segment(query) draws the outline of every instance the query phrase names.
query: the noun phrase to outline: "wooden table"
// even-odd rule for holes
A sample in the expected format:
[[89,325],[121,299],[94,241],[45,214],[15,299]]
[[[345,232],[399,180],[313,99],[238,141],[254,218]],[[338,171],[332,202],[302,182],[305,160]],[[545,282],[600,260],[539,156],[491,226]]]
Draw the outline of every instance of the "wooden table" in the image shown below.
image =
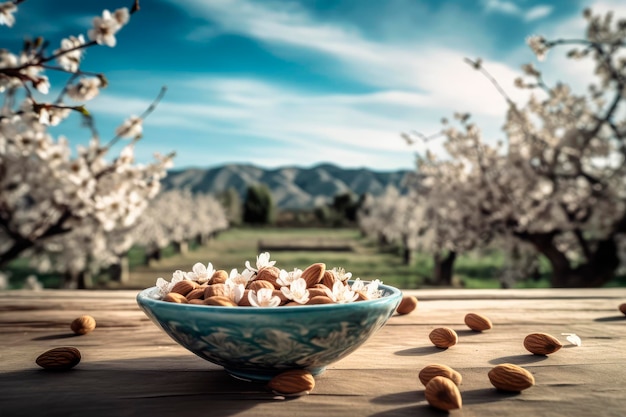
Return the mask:
[[[405,291],[420,298],[418,309],[409,315],[394,317],[360,349],[330,367],[316,379],[316,386],[310,395],[291,399],[279,399],[265,390],[263,384],[243,382],[232,378],[219,367],[197,357],[175,343],[140,311],[135,302],[136,291],[63,291],[57,290],[0,292],[0,416],[236,416],[441,416],[447,414],[429,407],[417,374],[426,365],[436,363],[449,365],[462,374],[463,409],[450,412],[451,416],[595,416],[626,416],[626,317],[617,310],[618,305],[626,301],[626,289],[582,290],[433,290]],[[537,380],[535,386],[519,394],[503,394],[491,386],[486,373],[499,363],[513,363],[527,368]],[[82,362],[67,373],[41,370],[35,363],[36,356],[48,349],[61,346],[75,346],[82,352]],[[530,355],[522,345],[523,338],[531,332],[547,332],[561,340],[566,347],[547,357]],[[431,345],[428,335],[434,327],[447,326],[457,330],[459,343],[445,351]],[[70,321],[81,314],[91,314],[99,323],[93,333],[74,337],[69,329]],[[473,333],[463,324],[467,312],[483,313],[493,321],[494,329],[483,333]],[[561,333],[577,333],[582,339],[582,347],[570,346]]]

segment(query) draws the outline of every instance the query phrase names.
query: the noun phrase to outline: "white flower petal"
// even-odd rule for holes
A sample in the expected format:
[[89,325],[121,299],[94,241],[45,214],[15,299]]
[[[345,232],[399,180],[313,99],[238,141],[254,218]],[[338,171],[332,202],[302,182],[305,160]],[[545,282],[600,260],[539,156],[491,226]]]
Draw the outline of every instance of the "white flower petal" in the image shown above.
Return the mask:
[[582,341],[580,337],[577,335],[573,333],[562,333],[562,335],[565,335],[569,343],[576,346],[580,346],[582,345]]

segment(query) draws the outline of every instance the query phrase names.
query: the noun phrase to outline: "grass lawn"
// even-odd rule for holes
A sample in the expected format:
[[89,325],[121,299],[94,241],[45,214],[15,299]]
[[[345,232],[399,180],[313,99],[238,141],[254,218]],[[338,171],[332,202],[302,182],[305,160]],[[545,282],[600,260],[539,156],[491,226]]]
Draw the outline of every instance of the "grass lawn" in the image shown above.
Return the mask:
[[[128,288],[137,289],[153,286],[158,276],[170,280],[173,271],[178,270],[190,271],[195,262],[212,263],[215,268],[229,271],[234,268],[242,271],[246,259],[255,265],[259,241],[290,244],[317,242],[328,244],[348,242],[353,247],[353,251],[307,251],[283,250],[271,252],[271,259],[277,261],[277,267],[287,270],[298,268],[303,269],[312,263],[323,262],[328,268],[341,267],[364,280],[379,279],[385,283],[405,289],[427,287],[433,269],[432,256],[416,253],[411,265],[404,265],[399,252],[396,248],[381,249],[369,239],[362,237],[357,229],[285,228],[242,228],[228,229],[204,246],[191,246],[187,253],[177,255],[171,246],[164,250],[162,259],[147,266],[143,265],[143,250],[135,247],[129,254],[130,272],[130,282],[122,284],[107,282],[105,278],[96,281],[96,286],[106,288]],[[492,250],[460,255],[455,263],[454,284],[468,288],[500,288],[498,276],[503,260],[502,253]],[[28,274],[35,273],[24,260],[18,260],[11,265],[10,271],[12,275],[10,282],[12,288],[20,288]],[[517,288],[549,287],[548,268],[544,265],[542,279],[517,282]],[[53,274],[36,274],[46,287],[53,288],[60,286],[60,278]],[[626,286],[626,277],[620,276],[606,286]]]
[[[341,267],[364,280],[380,279],[384,283],[407,289],[425,287],[432,274],[433,265],[431,256],[424,254],[415,254],[412,265],[404,265],[398,250],[391,248],[381,251],[379,247],[369,239],[362,237],[357,229],[325,229],[245,228],[238,228],[225,231],[205,246],[197,248],[185,254],[167,257],[149,267],[137,265],[131,260],[131,286],[136,289],[154,285],[157,277],[162,277],[169,280],[173,271],[177,269],[188,271],[195,262],[212,263],[215,268],[229,271],[233,268],[244,269],[244,263],[247,259],[254,265],[258,250],[258,241],[281,241],[287,244],[297,242],[322,241],[326,243],[350,241],[355,249],[351,252],[337,251],[271,251],[271,259],[277,261],[276,265],[282,269],[305,268],[314,262],[324,262],[328,268]],[[455,264],[455,283],[466,288],[500,288],[497,276],[503,258],[496,253],[461,255]],[[528,287],[546,287],[550,284],[545,277],[542,281],[522,282],[519,286]]]

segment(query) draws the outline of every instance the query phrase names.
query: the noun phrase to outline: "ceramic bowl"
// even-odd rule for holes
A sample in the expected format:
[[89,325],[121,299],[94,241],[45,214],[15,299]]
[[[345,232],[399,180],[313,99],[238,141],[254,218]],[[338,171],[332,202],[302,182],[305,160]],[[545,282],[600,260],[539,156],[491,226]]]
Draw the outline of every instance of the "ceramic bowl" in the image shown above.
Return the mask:
[[151,296],[157,291],[156,287],[145,289],[137,295],[138,305],[152,321],[178,343],[201,358],[224,367],[227,372],[236,377],[251,380],[268,380],[280,372],[290,369],[307,369],[314,375],[320,374],[326,367],[353,352],[386,323],[395,311],[403,295],[397,288],[380,284],[383,296],[377,299],[343,304],[329,304],[266,308],[248,307],[229,307],[171,303],[155,299]]

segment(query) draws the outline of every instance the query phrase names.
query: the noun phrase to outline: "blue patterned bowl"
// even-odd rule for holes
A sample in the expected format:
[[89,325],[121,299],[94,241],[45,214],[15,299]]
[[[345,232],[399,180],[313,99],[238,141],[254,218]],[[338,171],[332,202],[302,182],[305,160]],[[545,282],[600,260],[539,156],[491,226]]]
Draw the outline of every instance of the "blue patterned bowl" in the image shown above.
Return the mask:
[[145,289],[137,295],[138,304],[148,317],[178,343],[201,358],[222,366],[234,377],[251,380],[267,380],[287,369],[307,369],[314,375],[320,374],[328,365],[341,359],[354,351],[387,322],[399,304],[403,294],[397,289],[386,285],[378,285],[384,296],[378,299],[344,304],[328,304],[267,308],[210,306],[172,303],[154,299],[151,295],[156,291],[156,287]]

